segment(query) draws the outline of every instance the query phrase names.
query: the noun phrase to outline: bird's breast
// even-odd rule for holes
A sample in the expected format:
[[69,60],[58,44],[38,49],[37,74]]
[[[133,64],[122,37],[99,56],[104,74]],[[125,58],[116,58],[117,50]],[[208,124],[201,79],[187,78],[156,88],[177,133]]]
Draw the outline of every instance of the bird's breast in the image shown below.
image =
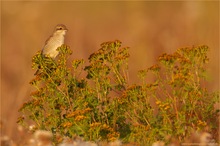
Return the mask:
[[44,47],[43,52],[44,55],[47,55],[53,58],[55,58],[59,53],[57,50],[57,48],[61,46],[63,43],[64,45],[64,36],[52,36],[47,42]]

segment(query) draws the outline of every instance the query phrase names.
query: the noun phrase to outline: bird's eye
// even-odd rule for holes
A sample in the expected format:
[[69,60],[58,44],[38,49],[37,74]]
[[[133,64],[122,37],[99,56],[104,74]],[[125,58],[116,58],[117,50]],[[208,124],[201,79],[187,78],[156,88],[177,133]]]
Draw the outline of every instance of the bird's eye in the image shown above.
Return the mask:
[[57,30],[62,30],[62,27],[58,27]]

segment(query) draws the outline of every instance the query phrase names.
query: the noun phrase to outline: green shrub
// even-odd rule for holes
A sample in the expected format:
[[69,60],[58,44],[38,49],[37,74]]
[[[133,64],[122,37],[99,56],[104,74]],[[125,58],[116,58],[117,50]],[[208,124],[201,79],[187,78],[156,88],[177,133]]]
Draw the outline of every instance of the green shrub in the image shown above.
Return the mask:
[[[27,126],[28,120],[34,121],[36,129],[40,129],[52,131],[54,135],[58,134],[69,137],[80,136],[86,140],[95,141],[113,141],[120,138],[123,142],[133,142],[140,145],[148,145],[158,140],[169,142],[170,137],[174,137],[181,141],[188,136],[195,130],[201,131],[204,130],[208,131],[217,137],[218,133],[218,111],[215,111],[213,106],[218,100],[220,96],[216,93],[209,93],[206,89],[201,86],[201,81],[206,77],[205,70],[205,65],[208,61],[207,55],[208,47],[204,46],[178,49],[174,54],[164,54],[158,58],[158,64],[144,70],[139,71],[138,75],[142,84],[128,84],[128,57],[129,59],[128,47],[121,47],[121,41],[119,41],[101,43],[101,48],[96,52],[89,56],[88,66],[83,59],[76,59],[72,61],[70,67],[68,58],[72,52],[69,47],[64,45],[58,48],[60,54],[56,61],[50,58],[44,57],[39,53],[34,56],[32,61],[34,69],[39,69],[39,73],[35,77],[30,83],[35,89],[30,96],[30,100],[22,105],[19,111],[24,112],[24,117],[19,118],[18,122]],[[155,75],[155,81],[150,83],[146,82],[149,71]],[[54,143],[59,143],[59,140],[54,139]],[[85,72],[87,77],[82,77]]]

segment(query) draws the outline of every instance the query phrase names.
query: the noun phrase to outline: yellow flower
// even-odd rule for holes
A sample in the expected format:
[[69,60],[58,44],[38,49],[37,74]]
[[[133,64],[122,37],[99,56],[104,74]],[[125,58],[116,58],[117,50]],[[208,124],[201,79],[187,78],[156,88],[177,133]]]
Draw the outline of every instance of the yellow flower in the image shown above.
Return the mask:
[[167,105],[167,107],[166,105],[164,109],[166,110],[170,108],[171,107]]
[[158,100],[159,101],[156,101],[157,106],[158,105],[162,102]]
[[101,123],[97,122],[90,124],[90,128],[92,128],[97,127],[101,125]]
[[117,132],[111,132],[113,133],[109,133],[107,136],[109,141],[113,141],[117,140],[118,136],[119,138],[119,133]]
[[72,126],[72,123],[70,122],[66,122],[61,125],[65,128],[68,127],[70,127]]
[[198,125],[205,126],[208,124],[204,121],[199,120],[197,121]]
[[85,119],[86,117],[82,115],[78,115],[80,116],[76,116],[75,120],[78,121]]

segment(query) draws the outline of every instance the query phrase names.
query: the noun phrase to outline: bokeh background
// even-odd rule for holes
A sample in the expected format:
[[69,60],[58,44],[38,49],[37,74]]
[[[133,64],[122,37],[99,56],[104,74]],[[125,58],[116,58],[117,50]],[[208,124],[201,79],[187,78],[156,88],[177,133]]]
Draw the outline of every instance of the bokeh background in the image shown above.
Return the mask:
[[62,23],[66,25],[69,30],[66,36],[65,44],[69,45],[73,51],[72,58],[82,58],[87,60],[90,54],[99,49],[99,45],[103,42],[108,41],[118,40],[122,41],[123,46],[130,46],[129,72],[131,84],[137,82],[137,71],[151,66],[157,61],[157,57],[163,53],[172,53],[178,48],[187,46],[208,45],[210,48],[209,54],[210,62],[207,68],[209,75],[209,81],[204,86],[211,91],[219,90],[219,1],[174,1],[170,2],[166,1],[142,1],[138,2],[130,1],[113,2],[73,1],[1,1],[1,127],[2,133],[8,135],[14,139],[18,136],[16,132],[17,125],[16,120],[19,115],[17,111],[24,101],[28,100],[31,89],[29,82],[34,76],[35,71],[31,69],[31,59],[44,45],[45,40],[51,35],[56,25]]

